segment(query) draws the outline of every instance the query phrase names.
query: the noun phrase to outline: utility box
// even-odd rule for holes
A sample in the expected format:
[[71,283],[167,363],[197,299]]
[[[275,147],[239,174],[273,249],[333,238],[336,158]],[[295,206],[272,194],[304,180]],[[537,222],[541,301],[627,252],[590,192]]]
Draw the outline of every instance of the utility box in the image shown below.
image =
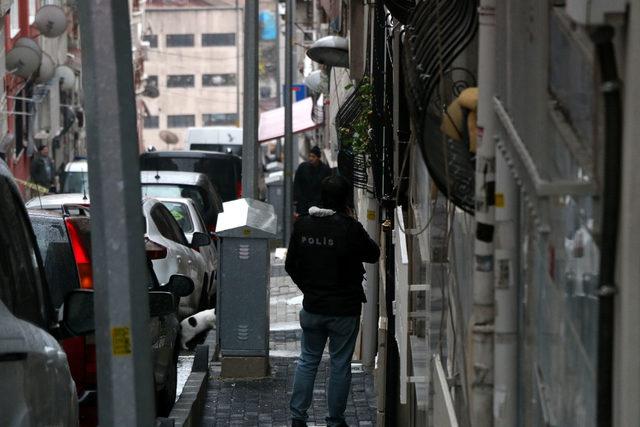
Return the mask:
[[[277,217],[281,219],[284,217],[284,177],[283,172],[275,172],[270,174],[265,180],[265,183],[267,187],[267,200],[269,204],[273,206]],[[276,239],[284,243],[283,220],[277,222],[277,226]]]
[[219,347],[222,360],[222,377],[261,377],[268,373],[270,257],[269,240],[276,237],[277,221],[273,206],[256,200],[246,198],[223,203],[223,211],[218,217],[217,234],[220,238],[220,255],[219,278],[217,296],[217,318]]

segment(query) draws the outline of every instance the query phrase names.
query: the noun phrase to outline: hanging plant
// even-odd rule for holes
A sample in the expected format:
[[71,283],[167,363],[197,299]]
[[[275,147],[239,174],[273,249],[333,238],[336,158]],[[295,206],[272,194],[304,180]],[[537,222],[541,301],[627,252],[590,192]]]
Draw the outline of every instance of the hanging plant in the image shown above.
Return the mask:
[[[353,121],[340,128],[341,138],[341,142],[344,147],[349,148],[355,154],[367,155],[370,151],[371,137],[371,120],[373,116],[372,106],[373,86],[368,76],[364,76],[360,83],[356,88],[357,100],[360,107],[359,113]],[[354,84],[350,84],[345,87],[346,90],[353,88]]]

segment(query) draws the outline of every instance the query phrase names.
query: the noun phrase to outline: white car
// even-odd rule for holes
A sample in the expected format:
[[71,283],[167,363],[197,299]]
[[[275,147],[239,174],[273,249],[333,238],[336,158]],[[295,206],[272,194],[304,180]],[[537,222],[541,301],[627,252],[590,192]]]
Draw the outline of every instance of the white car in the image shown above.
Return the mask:
[[208,308],[209,302],[208,289],[210,285],[204,258],[197,250],[212,243],[209,234],[194,232],[190,243],[174,217],[164,204],[154,198],[144,198],[143,203],[143,212],[146,224],[145,239],[147,256],[152,259],[153,267],[160,283],[164,284],[168,283],[172,275],[178,274],[186,276],[193,280],[195,288],[191,295],[180,299],[179,308],[179,318],[181,319]]
[[81,193],[89,195],[89,188],[88,165],[87,160],[76,160],[70,162],[65,165],[64,173],[62,179],[60,193]]
[[69,193],[67,194],[50,194],[33,198],[26,202],[25,205],[27,209],[56,210],[61,209],[63,205],[77,205],[88,206],[90,205],[90,201],[87,195],[82,193]]
[[[158,197],[157,199],[165,205],[174,217],[185,234],[189,242],[192,242],[194,233],[198,232],[208,234],[206,226],[193,200],[186,198],[176,198]],[[215,304],[218,263],[218,252],[215,244],[210,244],[200,248],[199,253],[203,256],[209,281],[208,289],[207,293],[209,297],[209,308]]]

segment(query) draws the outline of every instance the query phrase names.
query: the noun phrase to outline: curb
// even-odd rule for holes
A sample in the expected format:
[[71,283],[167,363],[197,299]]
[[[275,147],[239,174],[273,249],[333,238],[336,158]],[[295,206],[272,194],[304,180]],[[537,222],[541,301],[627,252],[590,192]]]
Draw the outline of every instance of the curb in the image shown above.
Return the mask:
[[208,334],[204,345],[197,346],[194,355],[194,360],[191,371],[180,396],[170,413],[168,418],[159,418],[157,421],[157,427],[194,427],[200,425],[203,417],[203,411],[207,393],[207,388],[209,376],[209,364],[215,353],[216,344],[215,329]]

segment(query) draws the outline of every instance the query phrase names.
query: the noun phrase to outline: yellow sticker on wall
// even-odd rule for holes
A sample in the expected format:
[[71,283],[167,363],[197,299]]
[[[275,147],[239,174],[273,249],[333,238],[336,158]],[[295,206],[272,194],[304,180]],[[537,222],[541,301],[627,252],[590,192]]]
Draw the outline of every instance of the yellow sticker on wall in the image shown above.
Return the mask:
[[505,206],[505,201],[504,194],[502,193],[496,193],[495,196],[495,203],[496,207],[500,208],[504,208]]
[[376,212],[373,210],[368,210],[367,213],[367,219],[371,221],[374,221],[376,218]]
[[126,327],[113,327],[111,331],[112,341],[112,352],[114,356],[124,356],[132,354],[131,347],[130,328],[125,326]]

